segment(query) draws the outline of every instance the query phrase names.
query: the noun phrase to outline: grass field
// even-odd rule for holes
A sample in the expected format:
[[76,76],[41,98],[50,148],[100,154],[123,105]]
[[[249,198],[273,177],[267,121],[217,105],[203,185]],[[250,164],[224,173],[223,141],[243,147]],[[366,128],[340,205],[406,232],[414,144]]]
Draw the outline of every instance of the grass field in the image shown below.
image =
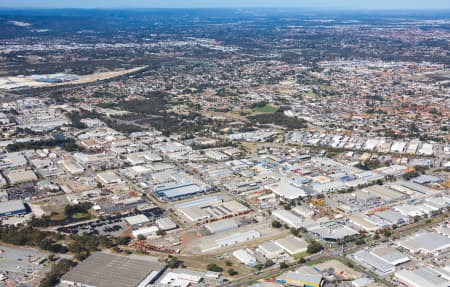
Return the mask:
[[310,91],[308,91],[308,92],[304,94],[304,96],[312,98],[316,98],[317,96],[314,92]]
[[278,109],[277,107],[270,105],[264,105],[266,106],[254,108],[253,111],[255,113],[275,113]]

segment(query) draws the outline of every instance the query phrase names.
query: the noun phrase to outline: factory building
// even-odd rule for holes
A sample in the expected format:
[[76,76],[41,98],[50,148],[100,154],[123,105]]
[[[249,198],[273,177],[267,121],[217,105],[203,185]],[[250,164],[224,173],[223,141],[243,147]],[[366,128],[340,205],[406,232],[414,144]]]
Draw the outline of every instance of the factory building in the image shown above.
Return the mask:
[[285,182],[281,182],[268,186],[267,188],[280,197],[281,199],[291,201],[289,200],[294,200],[298,198],[307,196],[307,193],[302,189]]
[[24,204],[21,200],[10,200],[12,201],[8,201],[0,202],[0,218],[8,217],[13,216],[25,214],[27,213],[27,210]]
[[404,285],[410,287],[422,287],[426,286],[441,287],[448,287],[450,282],[444,278],[435,270],[427,267],[423,267],[412,271],[404,269],[399,271],[395,273],[395,278],[399,281]]
[[155,195],[165,200],[177,200],[190,197],[199,194],[207,192],[209,188],[207,187],[202,187],[198,185],[187,179],[181,179],[179,183],[175,184],[163,185],[157,186],[154,190]]
[[135,227],[144,225],[150,222],[149,218],[143,214],[138,214],[138,215],[127,217],[125,219],[129,225]]
[[160,218],[155,221],[156,225],[158,226],[160,230],[166,231],[175,229],[177,228],[177,224],[174,222],[168,217],[163,217],[165,218]]
[[230,219],[226,219],[210,223],[208,223],[204,225],[205,227],[210,233],[215,234],[238,228],[239,226],[238,222],[235,219],[231,218]]
[[159,228],[155,226],[149,226],[151,227],[147,227],[139,229],[132,231],[132,234],[134,238],[138,238],[141,235],[147,238],[147,237],[156,236],[159,230]]
[[289,285],[293,286],[304,287],[322,287],[324,284],[323,276],[319,275],[302,274],[295,272],[289,271],[279,276],[276,281],[280,283]]
[[290,227],[297,228],[303,227],[303,219],[290,211],[288,210],[280,209],[272,212],[273,217],[274,217]]
[[60,285],[64,287],[136,287],[147,286],[154,283],[166,268],[166,265],[146,259],[137,259],[126,256],[115,255],[100,252],[96,252],[80,263],[62,277]]
[[398,245],[406,249],[411,253],[420,253],[429,254],[431,253],[436,254],[446,249],[450,248],[450,238],[437,233],[427,232],[422,233],[416,234],[408,238],[397,241]]
[[259,247],[255,250],[258,252],[268,259],[274,259],[279,257],[284,254],[284,250],[280,246],[276,244],[272,241],[268,241],[270,242],[266,242],[258,246]]
[[274,241],[275,244],[284,250],[291,255],[302,253],[307,251],[307,242],[303,239],[293,236],[288,236],[288,237],[280,239]]
[[257,265],[257,259],[249,252],[246,250],[240,249],[233,252],[233,256],[242,263],[248,266],[252,267]]

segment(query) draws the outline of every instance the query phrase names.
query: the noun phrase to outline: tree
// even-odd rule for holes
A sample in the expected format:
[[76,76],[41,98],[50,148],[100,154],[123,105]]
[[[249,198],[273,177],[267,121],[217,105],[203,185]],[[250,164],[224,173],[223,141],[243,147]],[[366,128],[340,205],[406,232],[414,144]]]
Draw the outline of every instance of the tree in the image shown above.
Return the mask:
[[222,272],[223,270],[223,268],[214,263],[209,264],[207,266],[207,270],[209,271],[218,272]]
[[311,254],[317,253],[323,250],[323,246],[317,241],[313,240],[311,240],[307,247],[307,251],[310,255]]
[[72,261],[65,259],[61,259],[56,265],[52,267],[51,271],[46,275],[44,279],[40,282],[39,287],[52,287],[57,286],[60,281],[60,278],[66,273],[73,267],[77,264],[76,263]]
[[285,269],[289,267],[289,265],[285,262],[281,262],[280,264],[280,268],[283,269]]
[[274,220],[276,221],[272,221],[272,227],[275,228],[281,228],[282,226],[282,224],[278,221]]
[[228,260],[225,261],[226,266],[232,266],[232,262]]
[[227,270],[227,273],[231,276],[237,275],[239,273],[237,271],[232,268],[231,268]]

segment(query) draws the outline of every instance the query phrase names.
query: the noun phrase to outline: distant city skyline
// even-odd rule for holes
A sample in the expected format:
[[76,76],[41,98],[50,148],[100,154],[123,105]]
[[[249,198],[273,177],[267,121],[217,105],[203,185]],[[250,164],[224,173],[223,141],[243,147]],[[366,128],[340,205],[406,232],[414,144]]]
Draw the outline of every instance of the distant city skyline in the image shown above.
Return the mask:
[[203,0],[129,0],[125,1],[121,0],[81,0],[73,1],[49,0],[1,0],[0,7],[17,8],[227,8],[258,7],[293,7],[306,8],[329,9],[402,9],[406,10],[413,9],[450,9],[450,0],[444,0],[379,0],[375,1],[371,0],[283,0],[276,1],[272,0],[231,0],[225,1]]

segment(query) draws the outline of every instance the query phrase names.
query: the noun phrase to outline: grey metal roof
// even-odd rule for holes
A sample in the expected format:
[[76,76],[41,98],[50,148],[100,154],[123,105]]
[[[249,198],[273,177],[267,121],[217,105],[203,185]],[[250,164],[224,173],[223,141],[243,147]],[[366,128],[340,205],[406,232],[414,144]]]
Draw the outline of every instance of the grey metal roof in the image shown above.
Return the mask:
[[364,250],[363,250],[356,252],[354,255],[355,259],[361,262],[371,266],[379,271],[383,273],[386,273],[394,270],[394,266],[393,265],[388,263],[377,257]]
[[145,260],[137,259],[127,256],[122,256],[98,252],[93,254],[62,277],[62,281],[68,281],[98,287],[136,287],[153,272],[159,272],[166,267],[164,264]]
[[414,252],[424,251],[429,252],[433,252],[444,249],[450,247],[450,239],[447,237],[440,234],[428,232],[423,232],[425,233],[417,234],[404,240],[397,241],[399,245],[410,250]]
[[25,207],[22,201],[20,200],[9,200],[11,201],[0,202],[0,214],[6,214],[19,211],[25,210]]

